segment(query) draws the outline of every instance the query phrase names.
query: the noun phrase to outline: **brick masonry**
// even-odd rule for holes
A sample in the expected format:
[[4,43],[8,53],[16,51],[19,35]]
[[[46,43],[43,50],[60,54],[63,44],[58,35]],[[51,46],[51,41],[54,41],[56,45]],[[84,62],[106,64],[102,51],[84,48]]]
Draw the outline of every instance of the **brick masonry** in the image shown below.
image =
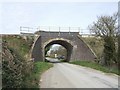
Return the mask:
[[32,52],[32,59],[33,57],[35,61],[44,61],[45,59],[45,54],[44,56],[45,51],[45,47],[50,46],[48,45],[59,44],[61,45],[67,49],[67,61],[82,60],[94,60],[96,57],[89,47],[87,45],[81,38],[78,32],[53,32],[39,31],[39,35],[38,33],[35,41],[33,45]]

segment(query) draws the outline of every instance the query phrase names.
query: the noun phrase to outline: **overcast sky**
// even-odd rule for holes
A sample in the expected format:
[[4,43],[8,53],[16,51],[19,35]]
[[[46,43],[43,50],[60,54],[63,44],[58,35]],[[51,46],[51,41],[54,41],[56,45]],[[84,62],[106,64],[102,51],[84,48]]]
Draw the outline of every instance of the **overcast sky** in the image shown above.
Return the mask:
[[45,26],[70,27],[79,27],[82,29],[87,29],[88,25],[92,24],[92,22],[97,20],[97,16],[106,15],[111,15],[116,12],[118,11],[118,3],[116,2],[57,2],[59,3],[53,2],[20,2],[22,3],[17,2],[13,2],[7,3],[9,2],[5,2],[0,5],[1,16],[0,18],[2,22],[1,21],[0,27],[2,31],[0,33],[4,33],[8,34],[12,33],[13,34],[20,33],[20,26],[31,27],[36,28],[40,26]]

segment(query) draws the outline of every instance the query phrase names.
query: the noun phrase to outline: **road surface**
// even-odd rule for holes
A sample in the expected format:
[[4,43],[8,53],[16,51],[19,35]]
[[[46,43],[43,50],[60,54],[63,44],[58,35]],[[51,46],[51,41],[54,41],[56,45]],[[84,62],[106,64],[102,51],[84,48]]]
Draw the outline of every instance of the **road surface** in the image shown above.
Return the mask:
[[52,58],[46,57],[46,60],[53,63],[57,63],[61,61],[55,58]]
[[50,68],[49,70],[42,74],[40,82],[40,88],[118,88],[118,76],[113,74],[106,74],[100,71],[95,70],[90,68],[80,66],[66,63],[54,63],[54,67]]

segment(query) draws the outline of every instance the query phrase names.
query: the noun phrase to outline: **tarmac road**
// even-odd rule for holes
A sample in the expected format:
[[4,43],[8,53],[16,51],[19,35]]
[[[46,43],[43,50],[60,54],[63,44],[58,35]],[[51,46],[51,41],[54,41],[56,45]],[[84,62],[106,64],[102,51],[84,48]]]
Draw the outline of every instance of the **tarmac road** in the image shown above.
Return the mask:
[[118,76],[114,74],[106,74],[100,71],[89,68],[76,65],[65,63],[54,63],[54,67],[50,68],[49,70],[42,74],[40,82],[40,88],[118,88]]

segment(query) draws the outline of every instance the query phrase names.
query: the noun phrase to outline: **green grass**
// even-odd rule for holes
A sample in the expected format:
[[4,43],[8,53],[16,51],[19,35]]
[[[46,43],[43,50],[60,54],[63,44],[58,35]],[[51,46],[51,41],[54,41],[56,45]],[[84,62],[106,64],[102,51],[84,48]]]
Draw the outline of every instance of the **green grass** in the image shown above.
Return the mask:
[[[29,51],[30,53],[32,42],[33,44],[33,40],[31,36],[30,39],[28,36],[27,39],[25,39],[21,36],[17,35],[6,35],[2,36],[2,39],[6,44],[11,53],[13,53],[15,56],[16,57],[14,62],[19,61],[20,61],[20,62],[16,62],[18,63],[14,65],[19,65],[21,63],[23,64],[21,65],[26,66],[21,68],[21,70],[22,68],[21,73],[23,73],[21,77],[21,83],[20,87],[25,88],[39,88],[39,83],[41,74],[45,71],[49,69],[49,68],[53,66],[51,63],[43,62],[33,62],[26,64],[28,63],[24,63],[28,60],[29,60]],[[12,76],[13,73],[10,73],[6,75],[11,76]],[[15,70],[20,71],[20,69],[18,68]],[[15,80],[18,82],[20,82],[20,79],[19,81]],[[13,80],[12,82],[14,84],[15,84]],[[28,57],[25,56],[27,56],[28,54]],[[9,79],[8,81],[10,81]],[[11,86],[13,86],[12,84]]]
[[39,84],[40,78],[42,73],[47,70],[53,66],[53,64],[45,62],[35,62],[34,65],[33,71],[30,75],[30,77],[29,75],[26,81],[25,79],[26,83],[25,81],[26,85],[25,84],[26,88],[39,88]]
[[69,63],[79,65],[92,68],[98,70],[102,71],[106,73],[113,73],[119,75],[120,75],[119,71],[118,73],[118,68],[109,68],[101,65],[95,62],[87,61],[73,61],[75,62],[71,62]]
[[21,56],[25,57],[25,54],[26,56],[29,52],[31,48],[31,46],[29,45],[31,45],[33,40],[31,39],[26,40],[21,37],[23,36],[17,35],[3,35],[2,38],[2,40],[7,42],[7,43],[10,48],[14,48],[17,52],[18,51]]
[[31,48],[30,45],[31,45],[33,40],[31,39],[33,38],[29,38],[25,39],[21,36],[19,35],[2,35],[2,67],[3,65],[2,70],[5,73],[2,73],[4,77],[3,76],[4,84],[3,82],[2,87],[7,88],[5,87],[18,88],[23,87],[23,89],[25,85],[28,83],[23,83],[27,81],[25,81],[31,73],[33,64],[32,62],[29,66],[29,63],[27,63],[27,60],[29,60],[29,57],[27,57],[29,54]]

